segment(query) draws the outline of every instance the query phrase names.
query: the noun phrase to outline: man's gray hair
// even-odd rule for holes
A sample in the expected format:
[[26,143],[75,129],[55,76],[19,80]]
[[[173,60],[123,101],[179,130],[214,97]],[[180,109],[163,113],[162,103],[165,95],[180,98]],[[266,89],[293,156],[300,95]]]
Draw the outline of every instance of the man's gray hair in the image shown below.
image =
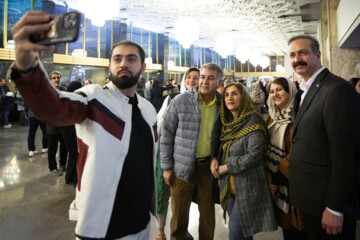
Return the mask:
[[218,79],[216,80],[222,80],[223,78],[223,71],[221,67],[221,66],[218,65],[213,63],[210,63],[202,65],[201,70],[205,69],[216,70],[217,72],[217,77]]
[[53,71],[49,74],[50,78],[50,80],[53,74],[57,74],[60,75],[61,79],[62,78],[62,74],[58,71]]
[[306,39],[310,40],[311,44],[310,46],[313,52],[313,53],[317,54],[317,51],[318,53],[320,49],[318,40],[311,36],[307,35],[298,35],[293,37],[288,40],[288,45],[289,45],[294,41],[300,39]]

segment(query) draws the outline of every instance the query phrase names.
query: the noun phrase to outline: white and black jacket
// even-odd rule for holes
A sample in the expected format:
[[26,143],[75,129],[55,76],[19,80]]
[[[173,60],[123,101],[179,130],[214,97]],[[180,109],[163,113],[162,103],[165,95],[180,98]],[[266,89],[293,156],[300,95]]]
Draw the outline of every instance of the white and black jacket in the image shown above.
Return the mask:
[[[42,122],[56,126],[61,126],[75,124],[78,141],[79,155],[77,163],[78,181],[76,192],[76,206],[78,210],[78,216],[76,230],[76,235],[91,239],[100,239],[105,238],[111,215],[114,201],[125,158],[128,152],[131,130],[132,104],[128,104],[129,98],[119,91],[117,87],[111,82],[104,87],[94,84],[78,89],[75,93],[61,92],[55,89],[49,81],[45,71],[40,67],[29,77],[25,78],[12,69],[11,76],[24,98],[29,107]],[[150,126],[153,138],[153,176],[155,176],[156,158],[158,146],[158,140],[156,128],[156,112],[152,105],[138,94],[138,106],[144,119]],[[154,179],[151,207],[153,213],[155,213],[155,181]]]

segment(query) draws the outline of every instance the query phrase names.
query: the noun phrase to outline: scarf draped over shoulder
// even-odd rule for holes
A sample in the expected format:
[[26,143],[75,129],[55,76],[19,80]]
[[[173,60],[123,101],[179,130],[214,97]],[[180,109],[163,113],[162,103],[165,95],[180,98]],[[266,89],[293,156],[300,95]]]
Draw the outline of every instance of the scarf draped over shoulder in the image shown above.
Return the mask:
[[[227,157],[229,156],[229,150],[232,144],[233,143],[240,138],[245,136],[250,133],[254,131],[263,131],[266,135],[267,131],[267,128],[265,123],[255,110],[250,97],[244,87],[240,84],[233,84],[226,87],[233,86],[239,86],[241,90],[241,94],[240,105],[235,119],[232,115],[227,109],[225,104],[224,97],[223,98],[220,109],[220,116],[222,125],[221,136],[220,135],[221,145],[220,164],[226,164]],[[219,181],[220,195],[220,204],[225,211],[227,207],[227,198],[229,186],[229,174],[226,174],[221,177]],[[225,90],[224,93],[225,96]]]
[[[289,100],[285,108],[281,110],[280,108],[275,105],[271,97],[269,97],[267,103],[269,107],[269,114],[272,120],[273,120],[268,127],[269,131],[270,138],[267,150],[267,159],[266,166],[270,172],[270,173],[275,174],[279,171],[278,167],[280,163],[286,156],[285,136],[286,130],[293,121],[292,115],[293,111],[293,101],[296,91],[296,87],[292,82],[288,80],[289,88]],[[279,185],[278,188],[277,198],[274,199],[276,205],[283,211],[287,214],[289,207],[289,198],[288,189],[287,185]]]

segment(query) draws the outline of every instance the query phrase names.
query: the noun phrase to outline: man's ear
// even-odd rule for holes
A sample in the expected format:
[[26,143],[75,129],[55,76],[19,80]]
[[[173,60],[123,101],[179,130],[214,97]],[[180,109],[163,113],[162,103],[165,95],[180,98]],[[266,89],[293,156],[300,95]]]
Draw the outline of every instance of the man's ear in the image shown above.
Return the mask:
[[143,63],[141,70],[141,74],[143,74],[145,72],[146,68],[146,63]]
[[320,63],[321,63],[321,53],[320,49],[317,53],[317,57]]

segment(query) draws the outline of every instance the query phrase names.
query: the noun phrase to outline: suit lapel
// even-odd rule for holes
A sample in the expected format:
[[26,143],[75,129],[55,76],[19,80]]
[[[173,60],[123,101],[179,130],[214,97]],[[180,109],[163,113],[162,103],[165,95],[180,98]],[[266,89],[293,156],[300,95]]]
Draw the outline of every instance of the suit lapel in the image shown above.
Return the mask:
[[310,87],[309,91],[307,93],[300,107],[299,107],[297,112],[295,112],[294,131],[295,133],[296,128],[302,117],[306,111],[308,107],[313,99],[318,90],[321,88],[323,79],[326,77],[329,72],[329,70],[328,69],[324,69],[316,78]]
[[294,118],[295,118],[299,109],[301,98],[301,96],[303,92],[300,88],[296,93],[294,99],[293,105],[294,113]]

